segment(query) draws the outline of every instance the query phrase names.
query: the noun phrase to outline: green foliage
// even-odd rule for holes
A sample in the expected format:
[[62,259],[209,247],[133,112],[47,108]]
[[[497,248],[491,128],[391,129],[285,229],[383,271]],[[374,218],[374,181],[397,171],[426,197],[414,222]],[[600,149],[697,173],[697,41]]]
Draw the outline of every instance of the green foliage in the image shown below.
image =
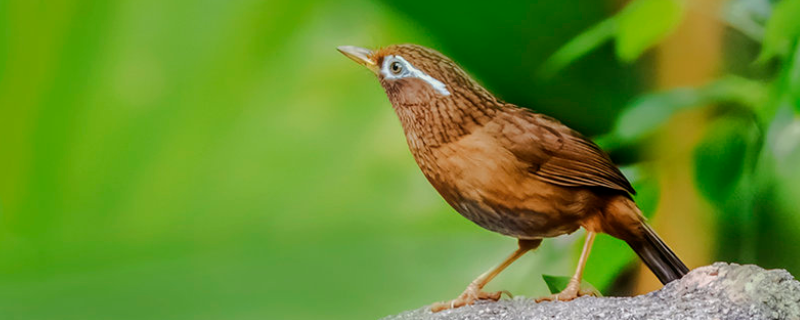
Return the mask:
[[636,99],[624,109],[614,126],[612,133],[615,137],[624,141],[637,141],[648,136],[657,130],[676,113],[695,107],[703,107],[713,104],[733,104],[740,105],[755,109],[762,105],[766,100],[767,90],[763,84],[759,82],[735,76],[726,76],[705,86],[697,88],[680,88],[658,93],[646,94]]
[[800,35],[800,24],[797,20],[800,15],[800,0],[781,0],[774,6],[772,15],[766,24],[763,42],[762,49],[757,61],[761,62],[765,62],[775,57],[779,57],[785,59],[792,54],[794,48]]
[[551,294],[556,294],[560,292],[565,289],[569,282],[571,278],[563,276],[555,276],[543,274],[542,277],[548,288]]
[[359,69],[334,49],[341,44],[378,45],[376,42],[425,41],[425,36],[380,4],[366,1],[316,3],[305,1],[132,1],[0,2],[0,230],[0,319],[372,319],[459,293],[477,270],[488,267],[475,259],[514,242],[487,234],[452,212],[418,172],[386,98],[370,73]]
[[616,38],[616,54],[622,61],[630,62],[636,59],[646,50],[659,42],[673,31],[680,23],[683,13],[683,6],[680,0],[636,0],[627,5],[617,16],[619,26]]
[[604,20],[588,29],[572,39],[555,52],[544,62],[539,71],[539,76],[549,78],[565,67],[596,49],[608,40],[616,39],[615,48],[617,57],[624,62],[631,62],[635,60],[644,52],[670,34],[680,24],[683,14],[683,3],[679,0],[637,0],[631,2],[615,16]]
[[599,23],[575,37],[559,49],[544,62],[539,72],[539,76],[546,78],[550,78],[566,66],[598,47],[603,43],[614,37],[617,29],[617,22],[615,18],[609,18]]
[[[470,280],[514,249],[514,241],[483,230],[454,213],[419,173],[386,98],[371,75],[334,51],[337,45],[377,46],[403,42],[421,43],[444,51],[505,100],[545,112],[588,134],[607,131],[603,146],[609,149],[645,145],[674,114],[701,107],[708,116],[707,134],[695,150],[696,186],[716,209],[718,256],[724,260],[755,263],[800,272],[799,243],[800,153],[797,146],[800,106],[797,0],[779,1],[766,25],[749,25],[750,30],[765,30],[761,63],[749,67],[770,69],[764,79],[722,70],[721,78],[707,85],[652,93],[641,85],[646,63],[618,64],[613,60],[634,61],[673,30],[690,2],[636,0],[610,18],[605,2],[572,3],[558,0],[466,6],[459,2],[403,1],[139,1],[0,1],[0,319],[187,319],[212,318],[371,319],[456,296]],[[521,295],[538,296],[548,290],[538,279],[541,274],[572,274],[583,240],[574,235],[551,240],[519,261],[489,285]],[[584,276],[603,291],[637,258],[622,240],[598,234]],[[659,179],[649,162],[636,158],[623,170],[639,193],[635,199],[647,216],[652,214],[660,200]],[[531,78],[550,52],[555,52],[542,69],[549,81]],[[728,49],[739,55],[745,48]]]
[[764,37],[764,26],[763,22],[768,19],[771,9],[771,4],[766,1],[735,0],[733,1],[728,1],[722,10],[722,17],[729,26],[754,41],[761,42]]
[[700,191],[707,197],[717,203],[722,203],[731,197],[743,175],[752,173],[755,157],[761,149],[762,137],[752,118],[740,116],[724,116],[711,124],[706,135],[695,149],[695,173],[696,183]]
[[[765,79],[724,73],[719,79],[702,86],[679,88],[641,95],[623,109],[610,132],[597,140],[603,147],[611,150],[647,144],[674,115],[687,110],[701,108],[708,118],[704,136],[694,149],[694,164],[695,184],[700,193],[714,206],[717,229],[717,255],[722,260],[752,263],[764,263],[779,267],[800,270],[796,260],[783,254],[791,241],[781,241],[769,236],[771,230],[784,230],[783,221],[798,226],[795,217],[800,208],[796,203],[774,200],[773,193],[785,194],[798,189],[797,165],[787,166],[787,158],[798,159],[800,147],[788,128],[797,127],[800,110],[800,25],[800,0],[781,0],[772,10],[772,16],[761,19],[759,14],[746,11],[765,4],[733,0],[726,19],[753,40],[764,40],[757,63],[744,68],[764,68],[767,60],[777,60],[775,73]],[[631,61],[674,29],[681,19],[682,3],[670,1],[633,1],[618,14],[606,21],[616,21],[617,54],[621,61]],[[558,52],[553,57],[560,69],[592,49],[570,43],[562,49],[573,54]],[[607,33],[595,32],[579,36],[595,35],[597,42],[582,38],[580,43],[596,45],[611,38]],[[637,178],[647,167],[636,164],[637,170],[625,170],[626,176]],[[606,269],[604,274],[587,274],[588,278],[606,279],[606,274],[615,271]],[[650,196],[641,195],[635,200],[642,205],[646,204]],[[608,251],[605,244],[599,241],[595,251]],[[648,184],[635,186],[637,190],[647,190]],[[628,33],[627,45],[621,36]]]

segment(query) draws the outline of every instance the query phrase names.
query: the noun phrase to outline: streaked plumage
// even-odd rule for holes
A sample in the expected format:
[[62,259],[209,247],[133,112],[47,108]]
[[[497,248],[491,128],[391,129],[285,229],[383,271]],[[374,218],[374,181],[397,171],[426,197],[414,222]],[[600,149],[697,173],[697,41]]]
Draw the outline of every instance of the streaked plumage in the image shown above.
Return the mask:
[[[630,196],[636,193],[626,178],[599,147],[585,137],[554,119],[501,101],[473,80],[450,59],[433,50],[415,45],[396,45],[373,51],[351,47],[339,48],[342,52],[375,72],[402,124],[411,152],[424,175],[448,203],[462,215],[482,227],[520,240],[520,249],[502,265],[476,280],[481,285],[472,286],[450,305],[470,304],[476,298],[497,298],[500,294],[486,295],[479,289],[521,254],[537,246],[542,238],[560,236],[584,227],[590,233],[582,261],[584,263],[595,232],[605,232],[628,242],[663,282],[674,280],[686,273],[686,267],[645,223],[641,213]],[[564,298],[574,298],[578,293],[577,284],[572,284]],[[581,264],[575,278],[580,279]],[[447,307],[438,305],[434,309]]]

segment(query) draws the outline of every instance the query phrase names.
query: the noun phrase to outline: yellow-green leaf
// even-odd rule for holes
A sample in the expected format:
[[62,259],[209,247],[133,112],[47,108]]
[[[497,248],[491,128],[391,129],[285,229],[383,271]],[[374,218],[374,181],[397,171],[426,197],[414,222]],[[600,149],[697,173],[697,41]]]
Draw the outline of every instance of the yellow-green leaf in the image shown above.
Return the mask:
[[618,20],[619,26],[617,30],[616,45],[616,52],[619,59],[626,62],[630,62],[636,59],[646,50],[656,44],[671,33],[680,24],[683,14],[683,4],[678,0],[635,0],[628,5],[619,13]]
[[765,62],[776,56],[784,58],[788,56],[794,44],[800,36],[800,4],[800,0],[783,0],[776,4],[771,17],[768,21],[765,30],[764,38],[761,52],[756,62]]

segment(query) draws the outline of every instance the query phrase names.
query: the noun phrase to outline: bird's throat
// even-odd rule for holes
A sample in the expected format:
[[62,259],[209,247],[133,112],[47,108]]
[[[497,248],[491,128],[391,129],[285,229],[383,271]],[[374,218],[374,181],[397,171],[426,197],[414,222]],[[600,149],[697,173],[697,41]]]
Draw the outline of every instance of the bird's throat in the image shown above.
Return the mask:
[[467,100],[447,98],[432,100],[428,103],[420,104],[403,104],[393,105],[403,127],[411,151],[416,154],[454,142],[463,137],[470,134],[492,120],[497,113],[502,109],[498,102],[474,104]]

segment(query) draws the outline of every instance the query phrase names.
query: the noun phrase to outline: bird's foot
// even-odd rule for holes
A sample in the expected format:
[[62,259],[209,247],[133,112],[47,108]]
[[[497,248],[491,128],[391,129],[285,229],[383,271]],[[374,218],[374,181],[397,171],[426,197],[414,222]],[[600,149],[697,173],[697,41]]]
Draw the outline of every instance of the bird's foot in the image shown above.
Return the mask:
[[565,289],[559,293],[548,296],[537,298],[535,302],[552,301],[570,301],[578,297],[583,296],[598,296],[599,294],[596,290],[592,289],[580,289],[580,282],[575,280],[571,280]]
[[500,299],[503,292],[510,296],[512,295],[508,291],[486,292],[482,291],[478,287],[470,284],[464,292],[455,299],[448,301],[439,302],[432,304],[430,308],[432,312],[437,312],[449,309],[459,308],[466,305],[470,305],[474,304],[476,300],[489,300],[496,301]]

